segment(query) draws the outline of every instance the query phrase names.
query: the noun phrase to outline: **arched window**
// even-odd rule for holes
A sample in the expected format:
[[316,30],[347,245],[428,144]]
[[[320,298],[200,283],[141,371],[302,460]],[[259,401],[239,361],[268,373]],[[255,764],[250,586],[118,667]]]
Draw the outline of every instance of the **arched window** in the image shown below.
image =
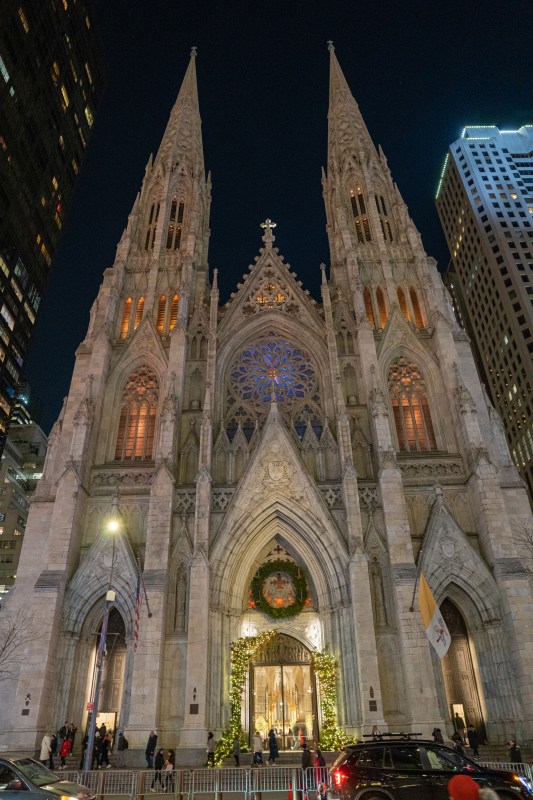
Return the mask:
[[176,324],[178,316],[178,311],[179,299],[178,294],[174,294],[171,304],[170,317],[169,330],[173,330]]
[[372,326],[375,328],[375,321],[372,303],[371,295],[368,287],[364,287],[363,295],[366,315]]
[[407,320],[410,320],[410,315],[405,296],[403,289],[401,287],[397,287],[397,295],[400,308]]
[[154,201],[151,205],[146,229],[145,240],[145,250],[149,250],[153,249],[157,227],[160,206],[159,202]]
[[125,339],[127,337],[130,323],[132,306],[132,298],[128,297],[124,303],[124,307],[121,327],[120,336],[121,339]]
[[135,331],[140,323],[143,314],[144,304],[144,297],[140,297],[137,301],[133,329]]
[[166,295],[162,294],[160,298],[158,306],[158,310],[156,324],[156,328],[159,333],[163,333],[165,324],[166,300]]
[[416,290],[412,286],[409,291],[412,306],[415,319],[415,323],[418,328],[424,328],[424,321],[421,310]]
[[425,383],[417,365],[409,362],[403,358],[399,358],[390,365],[388,384],[400,451],[429,451],[437,449],[436,441],[426,394]]
[[155,428],[156,412],[159,394],[157,375],[148,366],[141,366],[129,377],[122,395],[121,408],[115,455],[115,460],[123,461],[128,460],[147,460],[152,458]]
[[174,195],[172,200],[167,231],[166,250],[177,250],[180,246],[184,213],[184,203],[181,199],[178,203],[178,199],[176,195]]
[[376,297],[378,308],[380,322],[380,326],[383,330],[385,328],[387,320],[387,312],[383,290],[379,286],[376,291]]
[[362,189],[358,186],[355,190],[350,190],[350,197],[358,241],[359,243],[369,242],[372,240],[365,199]]
[[383,237],[386,243],[388,241],[392,242],[393,240],[391,225],[389,219],[387,209],[383,195],[377,195],[376,193],[375,198],[376,206],[379,216]]

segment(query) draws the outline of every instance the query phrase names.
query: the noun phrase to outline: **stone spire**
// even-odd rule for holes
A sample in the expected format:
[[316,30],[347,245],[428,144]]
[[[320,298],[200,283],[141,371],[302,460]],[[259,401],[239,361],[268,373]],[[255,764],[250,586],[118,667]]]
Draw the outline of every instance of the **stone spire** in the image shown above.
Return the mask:
[[335,48],[330,40],[328,47],[330,54],[330,74],[328,124],[328,162],[330,167],[335,163],[341,168],[346,155],[351,155],[369,151],[376,152],[371,138],[358,106],[351,92],[335,54]]
[[160,162],[167,168],[171,169],[181,163],[185,163],[194,174],[198,176],[204,174],[204,166],[203,149],[195,64],[196,56],[196,47],[192,47],[189,64],[171,114],[154,163]]

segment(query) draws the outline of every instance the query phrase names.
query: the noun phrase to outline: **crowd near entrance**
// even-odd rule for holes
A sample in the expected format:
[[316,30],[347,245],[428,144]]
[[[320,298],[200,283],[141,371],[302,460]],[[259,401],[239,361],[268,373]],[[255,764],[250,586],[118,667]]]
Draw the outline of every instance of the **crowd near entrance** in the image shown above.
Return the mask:
[[257,730],[266,744],[269,731],[273,728],[280,750],[295,750],[300,748],[304,741],[317,741],[318,737],[316,684],[310,651],[296,639],[284,634],[278,634],[255,653],[250,664],[249,687],[249,725],[250,737]]

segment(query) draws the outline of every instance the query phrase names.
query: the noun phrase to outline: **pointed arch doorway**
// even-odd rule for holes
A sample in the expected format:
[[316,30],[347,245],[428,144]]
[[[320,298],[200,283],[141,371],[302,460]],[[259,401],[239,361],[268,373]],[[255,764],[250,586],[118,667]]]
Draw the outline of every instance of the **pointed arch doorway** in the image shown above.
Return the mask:
[[452,721],[456,710],[468,726],[472,723],[483,743],[486,739],[486,731],[472,656],[468,631],[465,621],[460,611],[450,599],[446,598],[440,605],[440,609],[449,631],[451,638],[450,648],[441,663],[448,709]]
[[251,738],[257,729],[265,742],[272,727],[277,735],[279,750],[299,749],[302,737],[307,741],[318,741],[317,691],[310,650],[295,638],[285,634],[277,634],[265,645],[256,651],[250,661],[249,685],[250,689],[249,706],[249,729]]

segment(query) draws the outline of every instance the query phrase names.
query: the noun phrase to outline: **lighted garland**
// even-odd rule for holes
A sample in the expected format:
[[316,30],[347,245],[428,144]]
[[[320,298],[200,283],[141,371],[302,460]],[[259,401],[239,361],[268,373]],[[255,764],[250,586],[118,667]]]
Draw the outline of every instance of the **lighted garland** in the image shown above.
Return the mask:
[[231,649],[230,702],[230,724],[216,745],[215,752],[215,763],[219,766],[224,759],[232,754],[234,738],[238,738],[242,752],[248,751],[248,744],[241,726],[241,708],[242,694],[245,686],[250,660],[258,649],[265,645],[276,635],[276,631],[267,631],[252,637],[242,637],[232,644]]
[[335,658],[327,653],[313,653],[313,668],[319,684],[322,715],[322,723],[319,742],[319,747],[325,751],[337,751],[344,745],[354,741],[344,733],[337,723],[337,674],[338,664]]
[[[251,583],[251,595],[254,608],[274,619],[283,619],[296,616],[302,611],[307,599],[307,582],[304,572],[293,562],[282,560],[276,560],[262,565],[258,570]],[[272,574],[282,572],[288,574],[293,580],[296,598],[293,603],[287,606],[279,607],[274,607],[269,604],[263,594],[262,588],[265,580]]]

